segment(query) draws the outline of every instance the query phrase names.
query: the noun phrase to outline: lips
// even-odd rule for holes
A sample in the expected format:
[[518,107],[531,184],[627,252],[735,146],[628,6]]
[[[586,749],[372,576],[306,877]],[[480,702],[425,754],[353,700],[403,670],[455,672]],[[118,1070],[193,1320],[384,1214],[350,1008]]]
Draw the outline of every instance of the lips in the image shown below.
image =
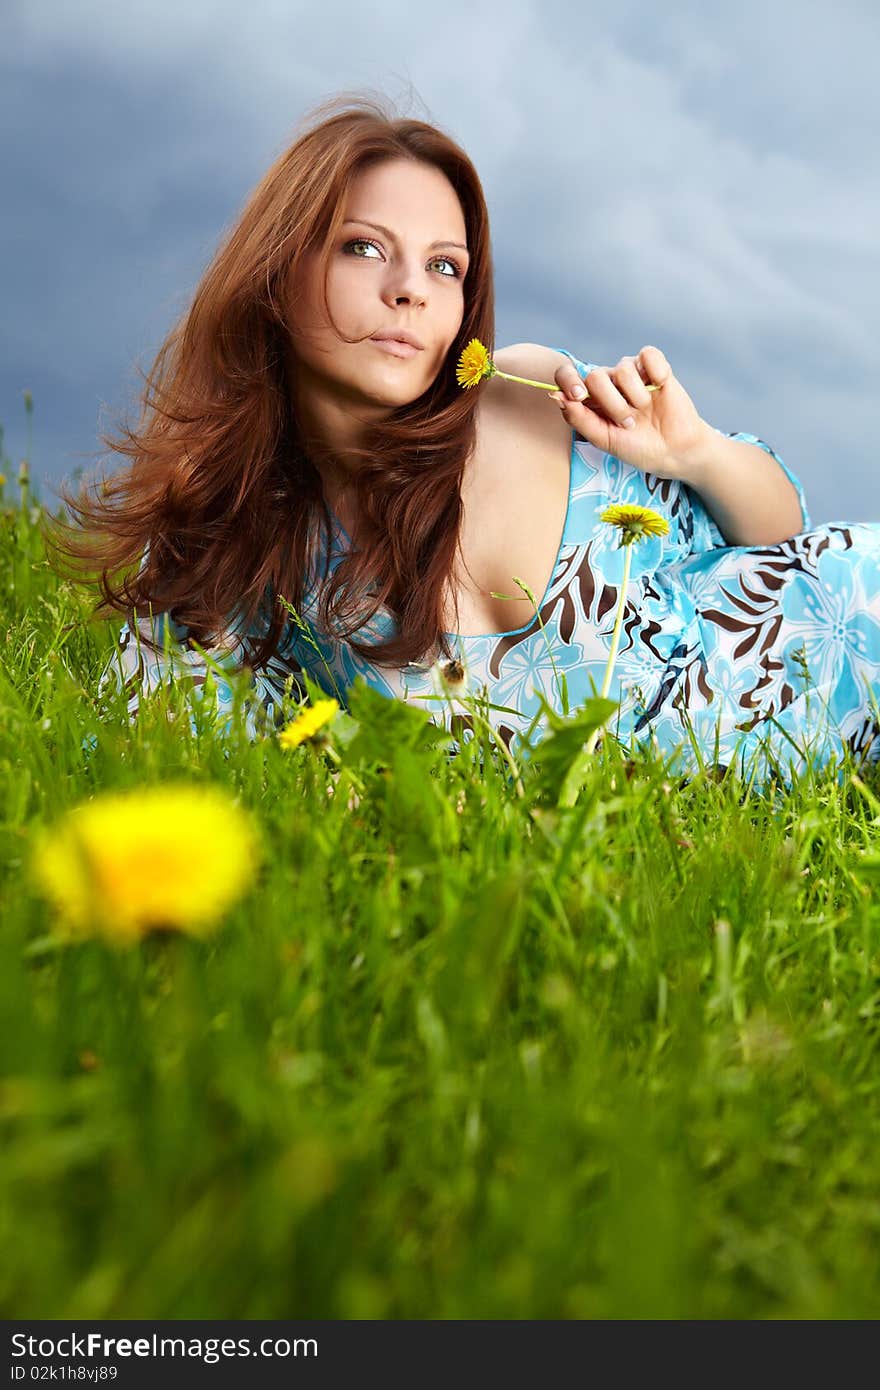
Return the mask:
[[402,358],[411,358],[416,355],[419,349],[408,342],[397,339],[382,339],[375,338],[371,339],[378,348],[387,354]]
[[389,332],[388,334],[378,333],[372,336],[372,341],[394,342],[398,342],[409,345],[418,350],[422,350],[423,345],[419,339],[414,335],[408,332]]

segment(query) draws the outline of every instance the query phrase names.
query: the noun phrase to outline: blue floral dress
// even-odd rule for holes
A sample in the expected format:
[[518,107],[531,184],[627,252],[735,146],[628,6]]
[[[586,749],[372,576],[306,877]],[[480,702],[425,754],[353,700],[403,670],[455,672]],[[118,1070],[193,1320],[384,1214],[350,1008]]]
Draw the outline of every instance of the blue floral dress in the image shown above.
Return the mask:
[[[729,545],[695,491],[679,481],[658,478],[603,452],[572,431],[568,509],[553,573],[533,619],[516,630],[477,635],[450,635],[468,690],[486,689],[492,704],[507,708],[489,717],[513,753],[527,755],[523,737],[540,708],[539,691],[562,714],[560,682],[565,676],[570,712],[601,687],[612,635],[624,559],[616,530],[598,519],[611,502],[647,505],[668,519],[670,533],[634,544],[620,644],[609,696],[620,703],[610,731],[633,751],[649,740],[664,753],[675,753],[673,769],[692,772],[702,763],[735,768],[760,786],[769,772],[784,777],[841,756],[845,745],[860,762],[880,760],[880,523],[834,523],[812,528],[801,483],[767,443],[741,431],[729,437],[760,445],[783,469],[797,490],[803,515],[802,533],[781,543],[752,547]],[[317,597],[322,575],[310,575],[299,624],[291,619],[270,668],[255,676],[255,696],[276,717],[284,677],[304,671],[341,702],[358,675],[387,696],[421,703],[433,720],[469,738],[465,710],[438,700],[438,670],[422,663],[396,669],[373,663],[318,628]],[[187,632],[164,617],[165,652],[147,652],[124,625],[113,669],[129,691],[129,710],[135,713],[141,689],[153,686],[171,670],[185,672],[197,688],[204,682],[205,662],[185,645]],[[390,631],[394,618],[382,609],[358,634],[362,640],[376,640]],[[351,540],[334,517],[329,566],[334,569]],[[237,666],[244,648],[233,637],[224,650],[213,649],[221,669]],[[221,677],[216,691],[220,705],[231,709],[231,690]],[[593,367],[561,348],[584,379]],[[252,707],[246,717],[252,736],[258,732]],[[546,727],[538,723],[530,735],[538,743]]]

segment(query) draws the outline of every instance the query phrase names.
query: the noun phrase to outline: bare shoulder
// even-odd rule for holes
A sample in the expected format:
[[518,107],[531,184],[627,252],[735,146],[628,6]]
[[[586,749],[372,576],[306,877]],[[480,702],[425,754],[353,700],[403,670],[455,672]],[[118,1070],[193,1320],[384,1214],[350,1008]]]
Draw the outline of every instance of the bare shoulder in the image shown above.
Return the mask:
[[[525,430],[537,441],[553,446],[557,443],[564,445],[570,442],[571,430],[558,408],[546,403],[547,392],[496,375],[489,379],[482,399],[481,426],[489,435],[512,428],[519,433]],[[533,343],[519,343],[496,350],[492,359],[501,371],[540,382],[553,383],[558,366],[571,363],[568,357],[552,348]]]
[[[518,575],[537,594],[545,594],[560,546],[570,495],[573,432],[556,405],[546,399],[546,391],[494,376],[481,384],[477,417],[477,447],[462,480],[461,571],[456,573],[455,590],[459,613],[451,620],[462,634],[510,631],[528,620],[531,609],[528,599],[495,599],[493,593],[511,594],[511,575]],[[517,344],[492,354],[500,370],[540,382],[553,383],[558,366],[569,358],[539,344]]]
[[518,343],[496,351],[493,356],[494,362],[502,371],[518,375],[530,376],[532,379],[550,382],[555,379],[555,373],[559,366],[571,363],[570,359],[564,354],[552,348],[537,343]]

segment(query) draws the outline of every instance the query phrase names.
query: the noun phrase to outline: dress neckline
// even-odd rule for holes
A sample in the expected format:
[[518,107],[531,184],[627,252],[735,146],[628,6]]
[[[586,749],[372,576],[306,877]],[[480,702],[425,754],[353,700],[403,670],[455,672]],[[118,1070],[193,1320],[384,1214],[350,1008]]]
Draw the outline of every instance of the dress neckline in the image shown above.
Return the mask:
[[[562,552],[568,527],[574,483],[574,462],[577,431],[572,428],[569,455],[569,478],[565,516],[553,566],[546,588],[538,604],[538,613],[543,608],[553,586],[561,561]],[[475,641],[521,635],[530,628],[535,619],[534,613],[521,627],[517,629],[485,633],[465,634],[454,632],[444,632],[441,636],[458,641]],[[334,511],[328,504],[328,511],[337,529],[351,545],[351,537]]]

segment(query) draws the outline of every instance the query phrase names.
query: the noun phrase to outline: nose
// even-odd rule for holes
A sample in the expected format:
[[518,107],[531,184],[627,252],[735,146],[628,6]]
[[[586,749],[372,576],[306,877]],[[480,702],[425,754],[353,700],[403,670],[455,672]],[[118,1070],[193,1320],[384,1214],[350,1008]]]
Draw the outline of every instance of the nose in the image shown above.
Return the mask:
[[404,263],[390,264],[386,282],[386,286],[394,303],[406,302],[416,304],[424,304],[426,297],[426,291],[421,276],[428,275],[426,270],[419,271],[411,262]]

